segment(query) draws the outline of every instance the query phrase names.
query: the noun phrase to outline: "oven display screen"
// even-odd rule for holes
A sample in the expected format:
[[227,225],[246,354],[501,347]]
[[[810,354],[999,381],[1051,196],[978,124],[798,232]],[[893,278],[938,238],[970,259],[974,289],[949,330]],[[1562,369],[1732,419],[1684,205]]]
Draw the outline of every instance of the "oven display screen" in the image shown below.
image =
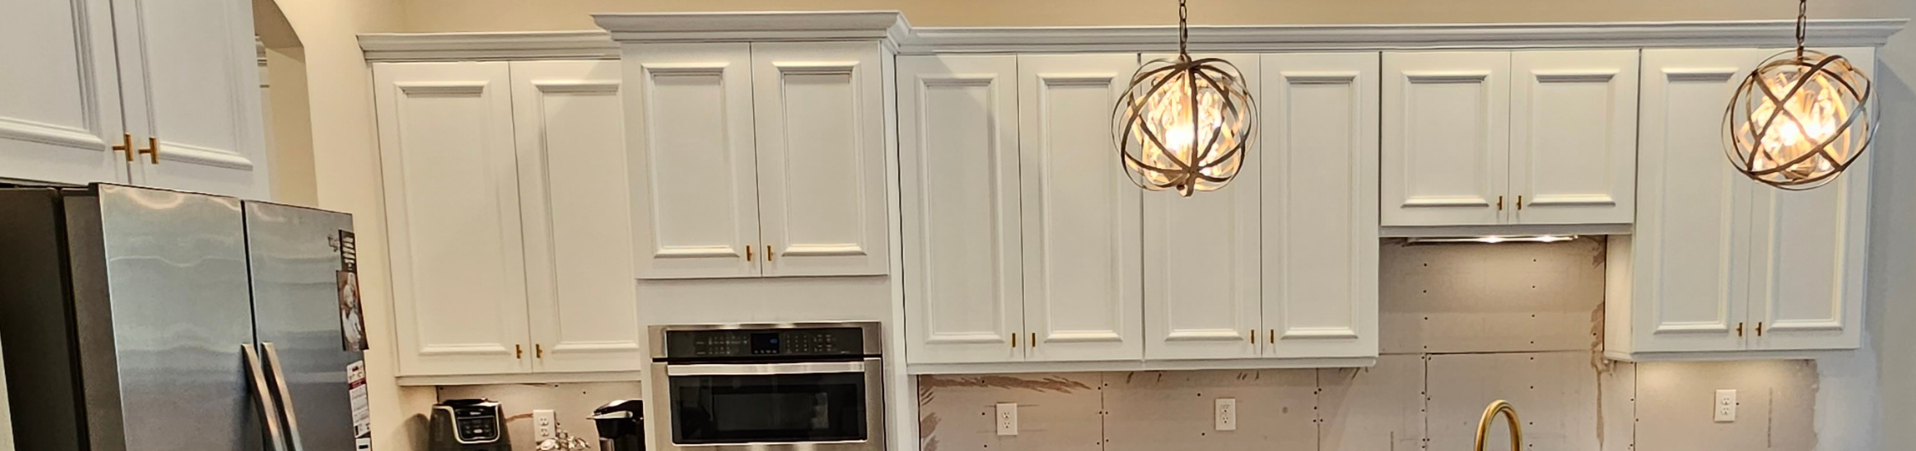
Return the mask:
[[750,345],[751,353],[756,355],[773,354],[780,354],[780,335],[776,333],[761,332],[750,334]]

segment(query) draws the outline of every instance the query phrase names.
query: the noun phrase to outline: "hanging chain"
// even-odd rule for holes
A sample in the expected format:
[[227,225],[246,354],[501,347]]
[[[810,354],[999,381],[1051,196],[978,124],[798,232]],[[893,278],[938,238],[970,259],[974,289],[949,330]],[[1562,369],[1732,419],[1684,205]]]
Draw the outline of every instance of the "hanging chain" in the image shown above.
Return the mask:
[[1188,59],[1187,55],[1188,27],[1188,16],[1186,0],[1179,0],[1179,54],[1181,58]]
[[1796,25],[1796,56],[1798,60],[1804,59],[1807,21],[1807,6],[1808,0],[1799,0],[1799,13]]

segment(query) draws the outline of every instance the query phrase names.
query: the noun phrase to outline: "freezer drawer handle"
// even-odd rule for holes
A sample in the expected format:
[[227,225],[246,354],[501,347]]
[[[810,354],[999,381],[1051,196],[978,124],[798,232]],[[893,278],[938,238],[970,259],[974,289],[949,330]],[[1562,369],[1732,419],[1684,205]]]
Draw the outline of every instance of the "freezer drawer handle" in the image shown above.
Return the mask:
[[303,445],[294,402],[286,381],[282,361],[273,343],[265,342],[262,346],[264,350],[267,366],[270,370],[270,374],[279,397],[279,406],[282,412],[286,427],[286,434],[292,451],[303,451]]
[[287,451],[285,447],[285,438],[280,428],[281,422],[280,412],[272,394],[267,392],[268,388],[258,354],[251,344],[242,344],[243,353],[251,382],[252,394],[258,401],[262,415],[266,417],[264,422],[275,451]]

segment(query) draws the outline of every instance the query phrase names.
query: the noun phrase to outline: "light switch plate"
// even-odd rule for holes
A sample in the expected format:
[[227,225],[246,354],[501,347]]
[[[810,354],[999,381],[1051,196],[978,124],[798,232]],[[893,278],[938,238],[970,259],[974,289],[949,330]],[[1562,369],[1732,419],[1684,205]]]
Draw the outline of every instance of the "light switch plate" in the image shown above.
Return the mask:
[[534,443],[556,438],[556,417],[553,410],[533,410],[534,430]]
[[999,436],[1014,436],[1018,435],[1018,417],[1017,404],[1013,403],[998,403],[996,406],[996,434]]
[[1215,401],[1215,430],[1220,431],[1233,431],[1237,429],[1237,407],[1235,398],[1217,398]]
[[1715,391],[1714,414],[1714,422],[1734,422],[1736,417],[1736,409],[1737,405],[1736,394],[1736,390],[1732,389],[1720,389]]

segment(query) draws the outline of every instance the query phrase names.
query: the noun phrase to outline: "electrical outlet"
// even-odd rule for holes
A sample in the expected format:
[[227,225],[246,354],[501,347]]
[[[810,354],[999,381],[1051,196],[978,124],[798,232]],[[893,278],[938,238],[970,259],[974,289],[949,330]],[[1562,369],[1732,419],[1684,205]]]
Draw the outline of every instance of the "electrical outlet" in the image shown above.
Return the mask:
[[1715,391],[1714,416],[1714,422],[1734,422],[1736,418],[1736,411],[1737,405],[1736,394],[1736,390],[1732,389],[1720,389]]
[[1235,398],[1217,398],[1215,401],[1215,430],[1220,431],[1233,431],[1237,429],[1237,407]]
[[1017,404],[1013,403],[998,403],[996,406],[996,427],[998,436],[1014,436],[1018,435],[1018,421]]
[[534,438],[534,442],[542,442],[546,440],[555,438],[557,428],[556,417],[553,410],[533,410]]

